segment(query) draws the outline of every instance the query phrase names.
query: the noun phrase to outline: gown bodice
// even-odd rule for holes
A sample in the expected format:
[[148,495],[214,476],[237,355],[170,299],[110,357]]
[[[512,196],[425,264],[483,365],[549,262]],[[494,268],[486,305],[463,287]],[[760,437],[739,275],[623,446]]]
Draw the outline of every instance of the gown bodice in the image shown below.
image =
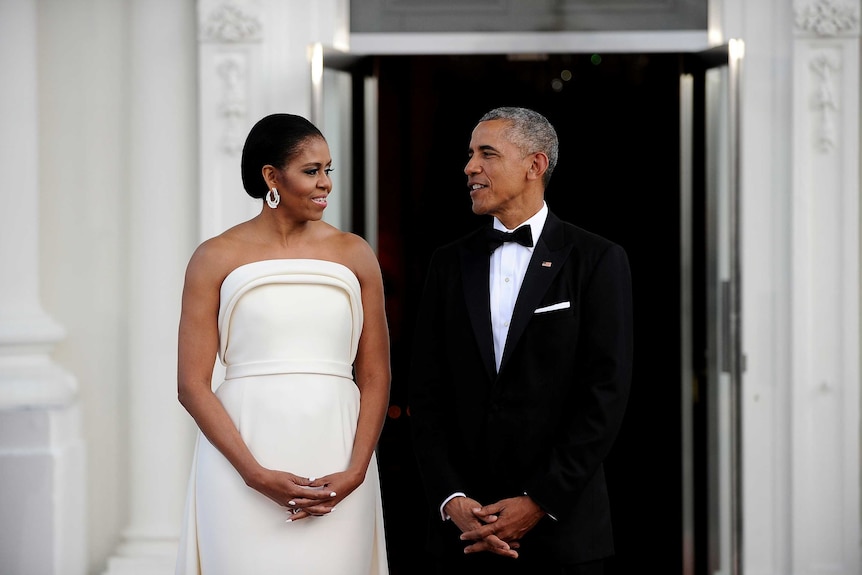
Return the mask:
[[352,377],[352,365],[356,355],[363,319],[359,281],[350,269],[341,264],[323,260],[299,259],[277,259],[259,261],[241,265],[228,274],[221,286],[219,317],[219,357],[226,370],[226,379],[255,375],[310,372]]

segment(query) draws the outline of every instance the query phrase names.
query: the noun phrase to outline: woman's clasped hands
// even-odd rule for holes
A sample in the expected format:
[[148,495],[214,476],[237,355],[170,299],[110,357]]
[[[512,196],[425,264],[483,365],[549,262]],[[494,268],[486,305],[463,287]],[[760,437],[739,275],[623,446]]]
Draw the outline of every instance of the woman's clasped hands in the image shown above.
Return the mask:
[[346,471],[332,474],[317,478],[313,477],[306,478],[288,472],[272,470],[265,470],[258,479],[246,482],[249,486],[257,490],[287,509],[287,522],[313,517],[325,516],[335,510],[336,505],[356,489],[363,481],[365,475]]

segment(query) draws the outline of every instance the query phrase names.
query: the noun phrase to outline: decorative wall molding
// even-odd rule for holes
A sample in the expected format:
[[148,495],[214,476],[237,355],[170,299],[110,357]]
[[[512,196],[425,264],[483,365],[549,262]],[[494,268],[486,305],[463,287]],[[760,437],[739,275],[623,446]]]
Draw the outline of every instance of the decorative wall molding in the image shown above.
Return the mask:
[[228,154],[234,156],[241,152],[245,136],[245,123],[247,115],[246,72],[246,59],[240,54],[229,54],[220,58],[216,64],[216,70],[223,83],[223,95],[218,112],[224,123],[222,139],[222,149]]
[[261,20],[258,14],[235,2],[223,2],[209,10],[202,2],[199,8],[199,37],[201,42],[231,43],[260,42],[263,38],[262,32],[263,28]]
[[838,114],[839,106],[836,100],[833,78],[833,73],[839,71],[841,67],[839,59],[824,52],[820,52],[813,57],[810,63],[811,69],[819,79],[813,99],[813,105],[820,118],[819,127],[817,131],[816,146],[821,152],[827,153],[832,151],[836,148],[837,134],[834,118]]
[[860,445],[859,426],[860,404],[860,285],[859,104],[862,85],[860,70],[860,0],[803,0],[803,4],[795,4],[793,38],[790,46],[792,91],[789,115],[791,128],[791,159],[787,213],[790,217],[787,325],[789,329],[788,396],[784,404],[789,409],[786,429],[789,433],[787,497],[780,504],[787,504],[788,555],[784,564],[762,573],[859,575],[862,564],[860,541]]
[[798,2],[794,8],[796,30],[801,33],[814,33],[819,36],[832,37],[845,33],[859,33],[859,8],[858,3],[845,0],[815,0],[807,2]]

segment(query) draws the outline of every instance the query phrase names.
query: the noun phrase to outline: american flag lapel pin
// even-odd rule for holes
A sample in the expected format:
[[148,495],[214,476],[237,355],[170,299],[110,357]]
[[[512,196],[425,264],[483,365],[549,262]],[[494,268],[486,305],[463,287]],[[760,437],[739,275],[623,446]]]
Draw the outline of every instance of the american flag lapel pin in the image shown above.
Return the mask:
[[552,262],[550,261],[544,261],[541,263],[542,267],[546,267],[549,268],[552,266]]

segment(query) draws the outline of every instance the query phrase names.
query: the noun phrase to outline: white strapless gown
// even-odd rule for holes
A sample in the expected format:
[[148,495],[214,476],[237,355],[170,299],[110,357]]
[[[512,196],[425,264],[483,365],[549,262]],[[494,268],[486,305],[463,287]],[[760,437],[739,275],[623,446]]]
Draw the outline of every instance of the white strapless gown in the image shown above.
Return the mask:
[[[263,466],[307,477],[318,477],[345,469],[350,459],[359,411],[359,393],[351,372],[363,323],[359,281],[344,265],[320,260],[290,259],[253,262],[233,270],[221,285],[219,318],[220,358],[226,369],[224,381],[215,391],[255,457]],[[177,562],[176,574],[231,575],[295,574],[300,575],[384,575],[388,573],[377,461],[372,459],[363,484],[338,505],[331,514],[287,523],[286,509],[246,485],[228,461],[199,432],[191,474]]]

